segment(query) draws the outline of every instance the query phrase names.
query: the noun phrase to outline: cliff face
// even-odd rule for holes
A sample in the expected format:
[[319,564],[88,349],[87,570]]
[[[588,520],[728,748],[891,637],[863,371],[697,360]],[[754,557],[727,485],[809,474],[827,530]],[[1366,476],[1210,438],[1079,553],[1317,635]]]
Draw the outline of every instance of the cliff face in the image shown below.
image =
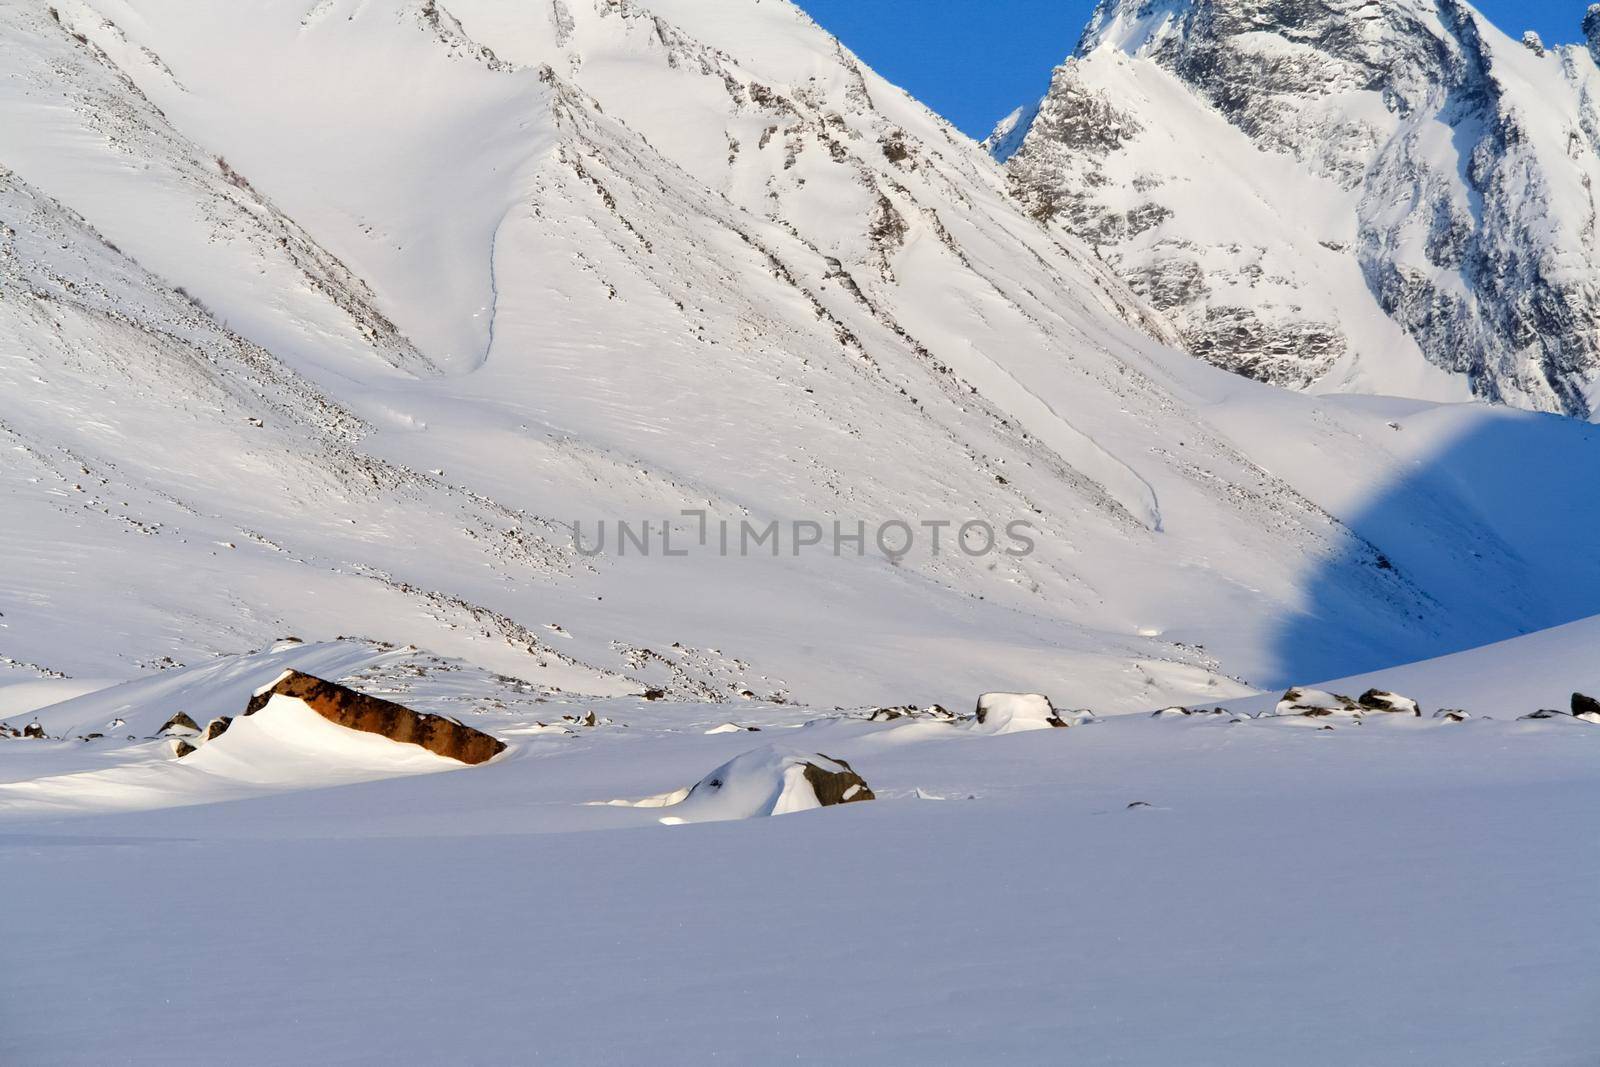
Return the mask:
[[1036,216],[1058,221],[1085,238],[1173,323],[1191,352],[1234,371],[1279,384],[1445,396],[1462,381],[1480,398],[1588,418],[1600,359],[1594,184],[1600,175],[1597,51],[1600,6],[1584,18],[1590,48],[1512,41],[1461,0],[1248,0],[1105,0],[1029,122],[1013,119],[989,144],[1008,164],[1015,190]]

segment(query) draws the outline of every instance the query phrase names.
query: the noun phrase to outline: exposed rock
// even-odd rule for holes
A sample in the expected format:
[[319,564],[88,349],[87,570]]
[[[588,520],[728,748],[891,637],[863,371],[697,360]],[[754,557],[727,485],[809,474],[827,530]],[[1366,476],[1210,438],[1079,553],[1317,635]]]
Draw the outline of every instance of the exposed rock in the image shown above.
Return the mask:
[[975,716],[978,723],[997,727],[1000,733],[1048,727],[1060,728],[1072,725],[1057,713],[1048,697],[1040,694],[1027,694],[994,692],[982,694],[978,699]]
[[1571,713],[1557,709],[1540,709],[1534,712],[1519,717],[1518,721],[1572,718]]
[[1543,57],[1546,53],[1545,47],[1541,37],[1536,31],[1526,30],[1522,36],[1521,41],[1522,45],[1539,57]]
[[904,718],[910,718],[949,722],[954,721],[957,716],[940,705],[934,704],[925,709],[912,705],[876,708],[868,717],[868,721],[879,722],[893,721]]
[[175,757],[180,759],[196,751],[196,747],[185,740],[181,738],[171,738],[168,743]]
[[1571,699],[1571,711],[1574,718],[1593,724],[1600,725],[1600,701],[1581,693],[1573,692]]
[[212,720],[208,725],[204,733],[204,741],[210,741],[224,733],[232,722],[232,718],[224,716]]
[[46,739],[47,735],[42,725],[39,722],[35,721],[24,726],[22,733],[22,738],[35,739]]
[[1421,717],[1420,705],[1414,700],[1388,691],[1379,690],[1374,688],[1366,691],[1357,699],[1357,703],[1363,708],[1370,711],[1406,714]]
[[1275,713],[1281,716],[1293,716],[1322,717],[1338,715],[1361,716],[1363,708],[1351,697],[1303,687],[1294,687],[1287,690],[1276,706]]
[[1471,717],[1469,712],[1460,709],[1444,708],[1435,712],[1433,718],[1440,719],[1450,722],[1461,722]]
[[198,734],[200,729],[196,723],[189,715],[180,711],[167,720],[157,731],[157,736],[169,733],[191,733]]
[[869,721],[881,722],[890,721],[914,715],[918,709],[914,706],[909,705],[896,707],[880,707],[871,712],[868,717]]
[[1582,22],[1582,28],[1586,38],[1590,54],[1596,63],[1600,65],[1600,3],[1589,5]]
[[862,777],[854,771],[844,759],[822,756],[823,763],[807,761],[803,763],[803,772],[821,806],[827,806],[875,799],[875,795]]
[[1153,713],[1151,717],[1158,718],[1166,718],[1187,717],[1192,713],[1189,710],[1182,707],[1174,706],[1161,709]]
[[300,700],[324,718],[347,728],[378,734],[399,742],[418,745],[436,754],[471,764],[483,763],[505,749],[505,743],[489,735],[443,716],[419,713],[396,703],[363,694],[343,686],[292,670],[251,698],[243,714],[252,715],[277,696]]

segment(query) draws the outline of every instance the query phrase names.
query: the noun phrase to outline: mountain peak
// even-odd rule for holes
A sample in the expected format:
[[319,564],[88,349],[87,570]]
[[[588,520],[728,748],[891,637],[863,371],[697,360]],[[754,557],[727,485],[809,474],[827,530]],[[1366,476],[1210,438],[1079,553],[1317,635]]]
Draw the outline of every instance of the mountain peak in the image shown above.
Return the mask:
[[[1441,397],[1452,388],[1439,368],[1488,400],[1587,417],[1600,375],[1600,293],[1593,284],[1600,260],[1592,234],[1592,189],[1600,178],[1600,70],[1580,49],[1535,50],[1502,34],[1463,0],[1239,0],[1104,0],[1025,131],[991,142],[1030,209],[1092,241],[1133,287],[1169,316],[1192,352],[1228,368],[1281,384],[1324,389],[1365,388]],[[1592,40],[1600,39],[1599,4],[1584,19]]]

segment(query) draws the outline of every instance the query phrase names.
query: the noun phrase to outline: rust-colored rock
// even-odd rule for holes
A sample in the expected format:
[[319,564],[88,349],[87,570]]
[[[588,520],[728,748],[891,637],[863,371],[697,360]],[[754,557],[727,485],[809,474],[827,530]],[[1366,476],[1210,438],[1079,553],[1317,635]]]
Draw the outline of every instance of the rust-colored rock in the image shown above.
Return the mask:
[[301,700],[324,718],[347,728],[378,734],[399,742],[414,744],[442,756],[470,764],[485,762],[505,749],[505,743],[487,734],[442,716],[420,713],[393,702],[370,696],[301,672],[289,671],[271,687],[251,699],[243,714],[250,715],[260,710],[276,694]]

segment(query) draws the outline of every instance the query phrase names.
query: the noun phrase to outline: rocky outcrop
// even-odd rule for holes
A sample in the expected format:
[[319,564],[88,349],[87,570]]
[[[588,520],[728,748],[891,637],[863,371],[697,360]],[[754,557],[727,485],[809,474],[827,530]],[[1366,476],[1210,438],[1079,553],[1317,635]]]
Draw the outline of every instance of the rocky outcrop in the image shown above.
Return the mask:
[[862,777],[843,759],[821,756],[822,762],[805,761],[802,765],[804,777],[810,785],[819,805],[827,806],[875,799],[875,795]]
[[988,145],[1007,164],[1015,193],[1036,217],[1061,224],[1093,245],[1171,323],[1194,355],[1243,375],[1279,384],[1443,391],[1443,384],[1423,386],[1427,362],[1463,377],[1480,398],[1587,418],[1590,388],[1600,375],[1600,270],[1594,189],[1600,175],[1600,4],[1582,20],[1590,49],[1512,40],[1460,0],[1159,0],[1102,0],[1075,54],[1056,72],[1045,98],[1002,123]]
[[915,705],[876,708],[868,715],[868,720],[874,722],[886,722],[904,719],[920,719],[944,722],[954,722],[956,715],[940,705],[934,704],[924,709]]
[[1354,700],[1347,696],[1304,687],[1294,687],[1287,690],[1276,705],[1275,714],[1282,716],[1327,717],[1336,715],[1349,716],[1360,716],[1364,709]]
[[193,718],[181,711],[176,713],[165,722],[157,732],[157,736],[173,734],[197,734],[201,731]]
[[416,712],[399,704],[363,694],[343,686],[296,671],[288,671],[273,684],[254,695],[244,711],[245,715],[255,714],[277,697],[299,700],[326,719],[346,728],[377,734],[398,742],[417,745],[435,754],[470,764],[483,763],[506,749],[503,741],[443,716]]
[[1356,698],[1306,687],[1293,687],[1286,691],[1276,706],[1275,715],[1315,717],[1341,716],[1360,717],[1369,714],[1398,714],[1415,717],[1421,717],[1421,708],[1416,700],[1389,691],[1370,688]]
[[1421,717],[1421,708],[1417,701],[1394,693],[1373,688],[1366,691],[1357,699],[1357,703],[1366,711],[1396,713]]

